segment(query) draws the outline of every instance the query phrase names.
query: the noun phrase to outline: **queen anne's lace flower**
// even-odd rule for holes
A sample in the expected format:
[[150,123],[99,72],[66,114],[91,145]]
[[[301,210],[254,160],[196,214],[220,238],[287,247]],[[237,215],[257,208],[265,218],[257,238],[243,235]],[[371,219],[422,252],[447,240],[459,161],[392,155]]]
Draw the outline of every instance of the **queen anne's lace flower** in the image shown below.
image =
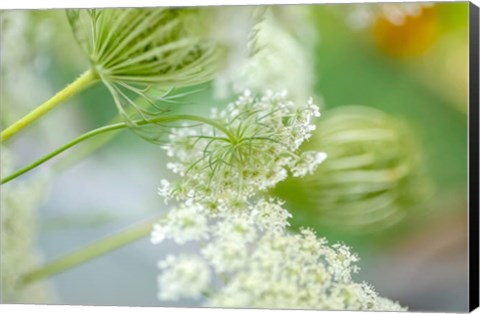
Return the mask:
[[229,282],[210,298],[207,305],[217,307],[289,308],[306,309],[382,310],[389,310],[398,311],[403,309],[398,304],[379,297],[371,287],[365,283],[356,283],[351,280],[351,274],[358,270],[352,263],[357,260],[356,256],[351,254],[345,246],[340,245],[328,246],[326,240],[317,238],[312,231],[304,229],[300,234],[280,234],[268,233],[260,238],[254,250],[245,261],[242,267],[230,278]]
[[[250,213],[231,214],[228,219],[223,219],[212,224],[209,232],[211,240],[201,251],[201,257],[197,256],[189,257],[189,261],[199,264],[195,266],[170,256],[158,265],[165,270],[159,278],[160,293],[158,297],[162,300],[174,300],[185,297],[197,297],[204,281],[209,264],[219,274],[226,278],[225,284],[215,291],[211,290],[206,305],[216,307],[294,308],[303,309],[370,310],[396,311],[405,310],[400,305],[387,299],[382,298],[367,284],[353,281],[352,274],[358,272],[358,257],[350,252],[349,248],[342,244],[329,245],[325,239],[319,238],[309,229],[304,229],[298,234],[292,234],[285,229],[289,215],[280,202],[273,199],[261,199],[256,203],[249,205]],[[191,278],[194,267],[198,267],[199,277]],[[268,225],[269,220],[279,225]],[[278,214],[281,218],[273,216]]]
[[[306,152],[300,155],[296,153],[300,145],[311,136],[311,132],[315,129],[312,118],[320,116],[318,108],[311,99],[305,106],[296,105],[288,99],[286,92],[277,93],[269,92],[262,97],[255,97],[248,90],[223,111],[212,110],[211,118],[224,127],[220,130],[211,126],[204,127],[201,132],[185,128],[172,131],[169,144],[164,147],[168,155],[178,160],[168,164],[168,168],[186,179],[171,185],[164,180],[159,193],[167,199],[174,198],[178,200],[190,198],[198,202],[213,202],[218,199],[226,202],[244,200],[258,192],[273,186],[287,177],[289,170],[297,176],[302,176],[313,171],[327,156],[323,153]],[[226,209],[220,206],[216,209]]]
[[310,230],[302,230],[300,234],[291,234],[286,229],[290,215],[279,199],[261,197],[262,191],[275,185],[290,173],[297,177],[311,173],[327,156],[321,152],[297,152],[300,145],[311,136],[311,132],[315,129],[312,119],[320,115],[317,107],[311,100],[304,106],[297,106],[287,99],[287,93],[269,93],[258,99],[247,91],[224,111],[212,110],[213,123],[199,131],[185,128],[174,130],[166,147],[168,156],[177,158],[167,167],[181,176],[180,180],[172,184],[162,179],[159,192],[166,200],[174,199],[182,203],[179,207],[172,210],[167,217],[156,225],[152,233],[152,242],[158,243],[167,238],[172,238],[179,243],[194,239],[202,241],[200,256],[185,258],[169,257],[159,265],[165,271],[159,276],[160,300],[174,300],[185,297],[197,297],[204,292],[209,281],[209,266],[225,281],[217,290],[208,290],[206,306],[368,310],[402,310],[399,305],[381,298],[366,284],[355,283],[350,275],[358,271],[357,258],[345,245],[338,244],[330,246],[325,239],[320,239]]

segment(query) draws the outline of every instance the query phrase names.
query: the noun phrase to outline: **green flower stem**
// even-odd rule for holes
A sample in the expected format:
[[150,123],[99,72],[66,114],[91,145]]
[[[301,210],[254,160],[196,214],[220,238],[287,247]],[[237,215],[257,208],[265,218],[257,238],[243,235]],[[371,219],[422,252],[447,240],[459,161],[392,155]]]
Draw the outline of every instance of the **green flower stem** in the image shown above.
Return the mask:
[[[78,162],[82,160],[96,151],[105,145],[115,137],[121,130],[116,130],[92,139],[87,143],[80,148],[80,147],[77,148],[74,154],[70,154],[65,158],[60,159],[59,161],[52,165],[51,169],[53,174],[61,173],[64,170],[69,168]],[[112,119],[110,121],[107,125],[118,123],[122,121],[122,116],[118,114]],[[128,108],[132,111],[134,111],[133,108]]]
[[[97,135],[108,132],[121,129],[128,127],[128,123],[122,122],[101,127],[83,134],[65,145],[57,149],[41,158],[29,165],[2,179],[0,184],[4,184],[33,169],[77,144]],[[163,123],[179,121],[183,120],[199,122],[211,125],[225,133],[231,140],[234,136],[221,124],[208,118],[191,115],[180,114],[178,115],[164,116],[149,120],[134,121],[137,125],[143,125],[153,123]]]
[[4,142],[43,115],[75,94],[79,92],[87,87],[98,79],[97,74],[91,70],[87,70],[73,82],[55,95],[19,120],[1,132],[0,137],[0,142]]
[[158,216],[156,218],[121,231],[115,234],[106,237],[60,258],[43,266],[33,270],[20,278],[19,285],[24,286],[41,279],[47,278],[62,272],[114,250],[145,237],[150,233],[153,225],[158,220]]
[[106,132],[120,129],[125,127],[124,123],[118,123],[116,124],[110,125],[99,128],[86,133],[76,138],[70,142],[63,146],[55,150],[27,166],[6,177],[1,180],[1,184],[6,183],[27,172],[33,169],[47,161],[79,143],[88,139],[96,135]]
[[105,145],[115,137],[121,130],[116,130],[90,140],[88,144],[82,145],[82,149],[78,148],[75,153],[70,154],[65,158],[60,159],[59,161],[52,165],[51,169],[53,175],[59,173],[69,168],[78,162],[82,160],[96,151]]

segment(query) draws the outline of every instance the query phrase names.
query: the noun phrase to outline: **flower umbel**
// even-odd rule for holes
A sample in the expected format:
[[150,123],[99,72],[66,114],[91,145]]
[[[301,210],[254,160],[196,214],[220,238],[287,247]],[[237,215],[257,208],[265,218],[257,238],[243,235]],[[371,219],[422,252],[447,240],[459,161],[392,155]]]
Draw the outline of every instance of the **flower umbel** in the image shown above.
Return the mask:
[[[308,152],[297,154],[298,147],[310,137],[314,128],[313,119],[321,114],[311,98],[306,105],[297,105],[288,99],[286,92],[278,93],[268,92],[262,97],[256,97],[247,90],[234,102],[228,105],[227,109],[221,111],[213,110],[210,117],[222,127],[205,126],[198,130],[191,128],[183,128],[172,131],[170,141],[165,147],[168,155],[178,160],[168,164],[168,168],[185,178],[172,185],[163,180],[160,194],[167,199],[183,200],[188,199],[204,203],[213,212],[232,207],[235,202],[241,202],[257,193],[273,186],[287,177],[289,170],[296,176],[302,176],[312,172],[327,156],[323,152]],[[230,206],[222,206],[226,201]]]
[[175,162],[169,163],[167,167],[182,177],[174,184],[162,179],[159,192],[166,200],[174,199],[182,204],[154,226],[151,239],[155,244],[169,238],[179,243],[197,239],[201,245],[199,254],[189,259],[170,257],[159,263],[163,271],[159,278],[159,300],[175,300],[185,297],[196,298],[206,291],[211,268],[223,281],[223,286],[208,289],[206,306],[316,309],[383,310],[404,310],[398,304],[379,297],[368,284],[353,282],[352,274],[359,270],[355,263],[359,260],[344,244],[328,245],[326,240],[317,238],[312,231],[305,229],[299,234],[291,234],[287,229],[291,215],[283,206],[283,202],[273,198],[265,198],[261,193],[286,178],[289,172],[296,177],[311,173],[327,156],[321,152],[297,152],[301,144],[308,139],[315,128],[312,119],[320,115],[317,106],[310,100],[305,106],[299,106],[288,100],[286,93],[268,93],[259,99],[247,91],[223,111],[212,110],[212,123],[197,129],[187,125],[172,132],[169,143],[165,146],[168,156],[177,158]]
[[383,310],[397,311],[405,310],[396,303],[379,297],[367,283],[355,283],[350,276],[359,270],[355,263],[358,259],[346,246],[342,245],[329,246],[326,240],[317,238],[311,230],[304,229],[298,234],[282,233],[284,234],[267,233],[259,239],[254,250],[248,256],[244,263],[230,279],[228,283],[209,299],[207,305],[215,307],[242,307],[265,308],[310,309],[361,310]]

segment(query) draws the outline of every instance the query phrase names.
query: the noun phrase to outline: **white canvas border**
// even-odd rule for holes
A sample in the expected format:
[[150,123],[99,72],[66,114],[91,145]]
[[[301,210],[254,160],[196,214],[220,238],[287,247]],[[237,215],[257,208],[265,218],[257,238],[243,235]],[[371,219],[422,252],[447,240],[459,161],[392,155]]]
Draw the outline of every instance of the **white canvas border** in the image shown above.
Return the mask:
[[[404,1],[392,0],[384,0],[380,1],[370,0],[332,0],[328,1],[310,0],[237,0],[161,0],[93,0],[71,1],[67,2],[63,0],[44,0],[40,1],[30,0],[17,0],[13,1],[5,0],[0,3],[0,10],[19,9],[43,9],[68,8],[113,7],[143,7],[166,6],[192,6],[215,5],[269,5],[276,4],[280,5],[295,4],[323,4],[346,3],[404,2],[429,2],[427,1],[403,0]],[[200,314],[210,313],[217,314],[292,314],[309,313],[332,314],[336,313],[347,314],[362,313],[353,311],[281,310],[237,309],[190,308],[152,307],[133,307],[99,306],[59,305],[10,305],[0,304],[0,313],[5,314],[35,313],[62,314],[66,312],[69,314],[102,314],[106,313],[125,314],[158,314],[159,312],[165,312],[177,314],[187,314],[191,313]],[[435,0],[434,2],[467,2],[465,1]],[[475,5],[480,6],[480,0],[471,0]],[[374,312],[379,314],[398,313],[403,312]],[[478,308],[471,314],[480,314],[480,308]],[[426,314],[430,312],[407,312],[410,313]]]
[[[164,6],[184,6],[207,5],[256,5],[263,4],[267,5],[274,4],[316,4],[339,3],[358,3],[381,2],[420,2],[413,0],[406,0],[402,1],[394,0],[385,0],[381,1],[369,0],[329,0],[325,1],[311,0],[231,0],[227,1],[223,0],[166,0],[159,1],[155,0],[93,0],[71,1],[67,2],[63,0],[44,0],[40,1],[28,0],[21,0],[9,1],[8,0],[0,2],[0,9],[37,9],[60,8],[78,8],[101,7],[141,7]],[[434,2],[466,2],[464,1],[437,0]],[[478,7],[480,0],[472,0]]]

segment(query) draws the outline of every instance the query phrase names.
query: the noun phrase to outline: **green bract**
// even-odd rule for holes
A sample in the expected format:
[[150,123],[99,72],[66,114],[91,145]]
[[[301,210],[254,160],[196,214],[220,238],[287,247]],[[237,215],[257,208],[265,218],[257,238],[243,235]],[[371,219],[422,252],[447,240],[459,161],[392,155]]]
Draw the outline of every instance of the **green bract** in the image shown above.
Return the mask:
[[[77,40],[89,56],[92,70],[110,91],[120,112],[129,117],[133,116],[125,111],[125,107],[132,106],[136,109],[136,115],[145,118],[154,113],[148,110],[154,107],[152,95],[154,89],[167,90],[172,87],[192,85],[204,82],[212,78],[219,64],[223,50],[209,35],[208,20],[212,18],[213,10],[198,8],[192,9],[158,8],[128,8],[124,9],[105,9],[67,10],[67,16]],[[142,96],[147,102],[146,106],[142,106],[136,101],[132,101],[132,96]]]

